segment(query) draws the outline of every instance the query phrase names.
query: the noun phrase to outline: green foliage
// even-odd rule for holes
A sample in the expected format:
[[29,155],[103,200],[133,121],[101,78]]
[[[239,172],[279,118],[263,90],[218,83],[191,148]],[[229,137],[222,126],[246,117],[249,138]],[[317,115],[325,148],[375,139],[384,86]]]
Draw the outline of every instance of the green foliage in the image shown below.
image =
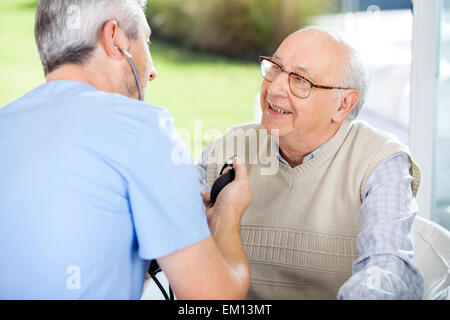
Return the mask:
[[0,108],[42,83],[45,79],[44,74],[37,50],[34,37],[34,23],[35,1],[29,0],[0,0],[0,104]]
[[308,18],[317,14],[327,12],[334,9],[337,1],[324,0],[189,0],[150,0],[147,10],[147,15],[155,36],[178,43],[196,49],[216,53],[235,58],[255,59],[259,54],[272,54],[287,35],[308,23]]

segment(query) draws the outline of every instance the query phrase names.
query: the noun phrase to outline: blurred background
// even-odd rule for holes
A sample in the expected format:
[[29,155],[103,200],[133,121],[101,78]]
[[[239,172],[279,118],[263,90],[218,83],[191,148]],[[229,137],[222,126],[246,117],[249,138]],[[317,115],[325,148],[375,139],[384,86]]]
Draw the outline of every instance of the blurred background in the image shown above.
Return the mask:
[[[149,0],[146,12],[153,34],[150,48],[159,77],[148,87],[147,102],[166,107],[172,114],[195,160],[199,158],[202,148],[235,124],[259,120],[260,114],[257,97],[261,80],[257,58],[261,55],[271,55],[286,36],[306,25],[321,25],[335,28],[361,52],[370,69],[372,85],[362,118],[396,134],[403,142],[408,143],[409,105],[409,85],[411,58],[412,15],[411,0],[373,1],[353,0]],[[0,72],[6,76],[0,77],[0,107],[11,102],[43,82],[44,78],[34,40],[34,12],[38,0],[1,0],[0,5]],[[200,135],[201,144],[193,142],[199,140]]]
[[[146,15],[153,32],[150,48],[159,77],[148,86],[146,101],[167,108],[173,115],[175,123],[196,161],[200,156],[202,148],[233,125],[259,120],[261,116],[257,98],[261,81],[258,60],[259,55],[272,55],[285,36],[307,25],[319,25],[334,28],[361,53],[370,73],[370,87],[367,100],[360,118],[383,130],[393,133],[403,142],[409,145],[421,168],[423,177],[420,203],[425,210],[424,214],[450,229],[450,129],[450,0],[224,0],[149,0]],[[45,81],[34,40],[34,14],[37,0],[0,0],[0,107],[8,104]],[[421,35],[421,30],[432,30],[428,35]],[[422,74],[420,70],[432,70],[430,74]],[[431,47],[422,43],[431,39]]]

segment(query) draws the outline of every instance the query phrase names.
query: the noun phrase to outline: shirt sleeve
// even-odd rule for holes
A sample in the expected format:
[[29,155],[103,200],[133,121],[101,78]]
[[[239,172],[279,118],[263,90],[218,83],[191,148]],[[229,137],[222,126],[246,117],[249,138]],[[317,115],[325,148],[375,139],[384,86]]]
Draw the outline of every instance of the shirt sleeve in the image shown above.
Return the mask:
[[190,154],[173,126],[173,119],[167,111],[158,111],[150,116],[140,134],[131,153],[129,163],[129,200],[138,246],[138,253],[141,258],[149,260],[161,257],[183,248],[187,247],[207,238],[210,234],[201,197],[199,184]]
[[412,193],[411,185],[412,177],[409,173],[410,163],[408,156],[404,153],[399,153],[381,163],[374,171],[368,181],[365,191],[365,196],[359,212],[359,218],[362,230],[357,238],[357,247],[360,257],[354,262],[350,279],[340,288],[337,299],[421,299],[423,295],[423,276],[411,260],[414,254],[413,233],[413,220],[418,211],[416,200]]

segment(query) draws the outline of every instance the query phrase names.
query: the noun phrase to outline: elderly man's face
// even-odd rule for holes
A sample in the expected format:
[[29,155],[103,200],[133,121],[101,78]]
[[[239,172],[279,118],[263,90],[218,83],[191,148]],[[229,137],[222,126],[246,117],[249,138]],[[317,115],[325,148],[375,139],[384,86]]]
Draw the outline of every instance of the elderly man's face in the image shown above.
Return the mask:
[[[309,98],[300,98],[292,94],[290,90],[288,73],[281,73],[271,82],[263,80],[261,91],[260,100],[262,111],[262,126],[269,130],[278,128],[280,137],[293,136],[312,136],[329,127],[332,121],[332,117],[338,107],[335,90],[328,90],[312,88]],[[346,49],[327,34],[316,30],[307,30],[290,35],[280,46],[272,58],[287,71],[296,73],[316,84],[330,86],[337,86],[342,78],[343,69],[342,64],[346,56]],[[292,112],[289,114],[280,113],[273,110],[270,106]]]

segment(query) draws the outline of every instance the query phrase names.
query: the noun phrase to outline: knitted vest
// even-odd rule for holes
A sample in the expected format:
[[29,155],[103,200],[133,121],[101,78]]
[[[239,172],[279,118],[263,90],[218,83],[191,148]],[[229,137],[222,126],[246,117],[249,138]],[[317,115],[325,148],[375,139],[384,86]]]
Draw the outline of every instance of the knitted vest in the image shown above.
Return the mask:
[[[215,142],[209,157],[207,171],[207,182],[210,187],[217,177],[222,166],[228,158],[236,154],[245,160],[253,193],[253,200],[241,219],[241,235],[245,252],[251,266],[251,284],[247,299],[336,299],[338,290],[352,274],[352,264],[359,257],[356,245],[356,238],[361,229],[358,218],[358,213],[364,197],[365,186],[373,170],[382,162],[396,153],[403,152],[409,154],[408,148],[390,135],[374,128],[363,122],[345,120],[338,130],[315,158],[294,168],[279,162],[271,148],[270,135],[257,133],[265,131],[258,124],[249,124],[235,127]],[[409,156],[411,162],[412,190],[416,196],[420,181],[420,170]],[[268,170],[275,163],[279,165],[277,170]]]

